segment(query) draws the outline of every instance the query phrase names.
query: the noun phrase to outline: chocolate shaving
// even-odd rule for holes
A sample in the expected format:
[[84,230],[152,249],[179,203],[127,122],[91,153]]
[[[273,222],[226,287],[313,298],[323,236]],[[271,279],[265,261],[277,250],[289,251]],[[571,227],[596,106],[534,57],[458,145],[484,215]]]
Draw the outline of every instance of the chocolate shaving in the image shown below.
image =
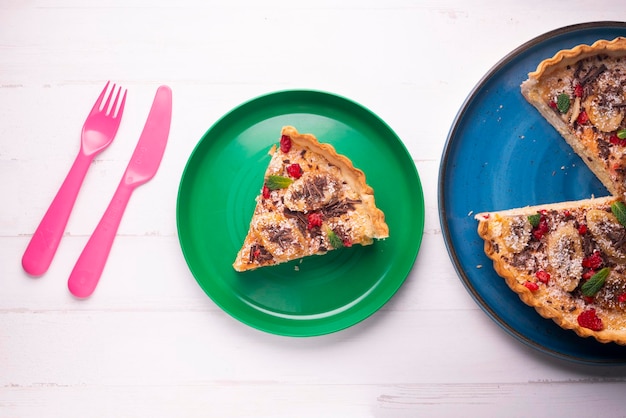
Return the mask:
[[250,264],[255,260],[261,263],[267,261],[272,260],[273,257],[271,253],[265,249],[262,245],[254,244],[250,247],[249,260]]
[[324,194],[324,190],[328,183],[326,176],[314,176],[312,179],[308,180],[304,183],[304,198],[307,199],[318,200],[322,199]]
[[583,66],[583,60],[579,61],[578,60],[576,68],[573,74],[573,76],[575,79],[579,79],[580,78],[580,74],[582,70]]
[[333,232],[344,242],[350,238],[349,234],[346,231],[343,226],[337,226],[337,227],[333,229]]
[[607,68],[605,64],[603,64],[599,67],[593,66],[587,73],[580,81],[580,84],[584,86],[589,83],[595,80],[598,76],[604,72]]
[[351,210],[355,210],[355,204],[361,203],[361,200],[348,199],[340,201],[336,199],[333,199],[324,207],[321,210],[323,214],[326,218],[331,218],[340,216],[346,213]]
[[[355,210],[355,205],[361,203],[362,201],[358,199],[350,199],[340,200],[333,198],[329,203],[319,210],[324,219],[328,219],[338,217],[352,210]],[[302,234],[308,233],[312,236],[317,236],[321,234],[321,231],[319,227],[308,228],[308,218],[306,214],[302,212],[289,210],[289,209],[285,207],[283,212],[286,218],[295,219],[298,228]],[[271,232],[272,236],[277,233]],[[278,241],[278,234],[276,239]],[[272,240],[274,242],[281,242]]]
[[622,228],[620,229],[611,229],[607,231],[607,235],[608,239],[612,242],[614,246],[622,251],[624,251],[626,243],[626,230]]
[[317,175],[306,179],[303,183],[301,189],[297,189],[292,192],[292,196],[294,200],[304,200],[308,202],[314,202],[323,199],[324,191],[328,184],[328,179],[324,176]]
[[269,236],[269,240],[274,243],[277,243],[283,250],[293,241],[293,237],[290,229],[284,228],[280,228],[273,226],[268,227]]
[[596,142],[597,142],[598,151],[598,155],[604,160],[607,160],[610,154],[609,143],[599,137],[598,138]]
[[302,212],[294,211],[292,211],[287,208],[285,208],[283,214],[284,212],[285,217],[289,218],[294,219],[297,221],[297,225],[299,229],[303,234],[305,233],[307,228],[308,222],[307,216]]
[[590,235],[591,234],[583,234],[582,236],[581,234],[582,240],[582,248],[584,255],[588,255],[592,254],[595,248],[595,245]]

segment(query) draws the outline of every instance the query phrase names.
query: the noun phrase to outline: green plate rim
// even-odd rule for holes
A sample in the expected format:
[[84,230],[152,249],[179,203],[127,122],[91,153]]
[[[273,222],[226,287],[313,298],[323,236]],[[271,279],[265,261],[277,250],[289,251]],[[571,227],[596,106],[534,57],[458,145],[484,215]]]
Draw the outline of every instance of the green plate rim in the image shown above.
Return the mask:
[[[279,90],[252,98],[235,107],[218,119],[204,134],[196,144],[184,168],[179,185],[176,207],[176,224],[180,247],[186,262],[197,283],[218,307],[235,319],[253,328],[272,334],[295,337],[309,337],[323,335],[339,331],[359,323],[376,312],[393,297],[404,282],[412,269],[420,248],[424,231],[425,211],[423,188],[413,159],[403,143],[387,123],[363,105],[339,95],[319,90],[298,89],[296,90]],[[213,293],[211,287],[207,285],[207,280],[220,280],[220,277],[199,277],[190,254],[192,250],[186,241],[181,211],[185,201],[184,190],[194,163],[204,143],[212,138],[213,133],[227,129],[231,119],[245,115],[247,109],[253,108],[260,103],[282,97],[299,97],[302,96],[312,97],[318,100],[328,100],[342,105],[368,119],[367,124],[378,130],[384,130],[394,142],[389,147],[395,146],[405,160],[402,174],[408,176],[413,187],[418,207],[414,208],[417,218],[413,220],[413,224],[411,248],[402,261],[401,272],[392,277],[386,276],[382,279],[386,285],[367,293],[374,294],[375,299],[370,298],[369,294],[364,299],[367,303],[356,311],[352,310],[343,318],[338,318],[334,315],[324,317],[322,321],[302,319],[284,321],[279,324],[268,324],[262,313],[255,311],[255,315],[250,316],[237,311],[228,306]],[[268,314],[273,321],[277,319]],[[387,239],[393,239],[393,234]],[[362,304],[359,300],[356,305]],[[253,200],[255,196],[249,196]]]

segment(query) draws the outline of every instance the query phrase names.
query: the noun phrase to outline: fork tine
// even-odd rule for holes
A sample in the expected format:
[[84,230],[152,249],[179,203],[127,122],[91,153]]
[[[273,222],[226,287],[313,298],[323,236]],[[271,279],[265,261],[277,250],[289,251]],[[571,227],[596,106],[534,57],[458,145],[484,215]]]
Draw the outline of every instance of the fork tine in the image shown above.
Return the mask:
[[[106,102],[103,108],[102,107],[102,111],[105,115],[109,114],[110,104],[113,94],[115,91],[116,85],[115,82],[112,86],[107,98]],[[111,110],[111,114],[114,110],[114,106]]]
[[[110,113],[108,113],[108,116],[110,116],[114,118],[115,116],[118,100],[121,93],[122,87],[120,86],[117,91],[115,98],[112,105],[110,109]],[[114,91],[113,89],[111,93],[115,92]]]
[[93,114],[99,112],[104,97],[110,82],[108,80],[98,98],[95,102],[90,114]]
[[121,86],[120,86],[111,110],[111,116],[113,116],[113,118],[121,117],[124,107],[126,99],[127,90],[124,90],[124,92],[120,106],[117,108],[117,104],[122,88]]

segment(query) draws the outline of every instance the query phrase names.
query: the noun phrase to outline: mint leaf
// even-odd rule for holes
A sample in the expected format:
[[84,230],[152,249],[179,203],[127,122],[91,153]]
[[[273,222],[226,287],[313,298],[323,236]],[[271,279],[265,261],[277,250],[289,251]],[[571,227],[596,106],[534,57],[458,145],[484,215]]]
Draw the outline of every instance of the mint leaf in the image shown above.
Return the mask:
[[562,93],[557,96],[557,109],[562,113],[566,113],[568,110],[570,106],[570,98],[567,94],[563,93]]
[[620,139],[626,139],[626,129],[621,129],[617,131],[616,136]]
[[286,177],[277,175],[269,175],[266,181],[266,185],[270,190],[274,190],[286,188],[294,181],[290,178]]
[[327,233],[331,246],[336,249],[343,247],[343,241],[339,238],[335,232],[329,229]]
[[540,214],[534,214],[528,216],[528,220],[530,223],[534,228],[538,227],[540,222],[541,216]]
[[623,202],[619,201],[617,201],[612,204],[611,205],[611,210],[619,222],[622,226],[626,227],[626,206]]
[[604,284],[610,272],[610,268],[606,267],[596,273],[587,281],[582,285],[581,290],[583,295],[590,297],[595,295],[601,288]]

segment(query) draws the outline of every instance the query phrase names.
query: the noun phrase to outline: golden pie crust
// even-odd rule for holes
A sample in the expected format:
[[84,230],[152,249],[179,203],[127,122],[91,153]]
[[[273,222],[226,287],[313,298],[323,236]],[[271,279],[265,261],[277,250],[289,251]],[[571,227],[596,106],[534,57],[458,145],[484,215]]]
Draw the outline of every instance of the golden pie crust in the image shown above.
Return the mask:
[[[288,137],[290,146],[287,151],[276,144],[270,150],[271,159],[265,173],[263,187],[256,199],[256,204],[248,232],[233,264],[235,270],[244,271],[278,264],[312,255],[321,255],[338,248],[354,245],[370,245],[377,239],[388,238],[389,232],[384,213],[376,206],[373,189],[367,184],[364,172],[355,167],[349,158],[336,152],[335,148],[329,144],[320,143],[313,134],[301,134],[293,126],[284,126],[280,138]],[[285,184],[280,187],[267,188],[276,178]]]
[[[603,343],[612,342],[626,346],[626,229],[617,221],[610,208],[618,199],[613,196],[579,201],[527,207],[495,212],[486,212],[475,215],[478,225],[478,233],[484,241],[484,251],[493,262],[494,269],[523,302],[532,307],[543,317],[551,319],[564,329],[572,330],[581,337],[593,337]],[[604,284],[593,297],[586,297],[582,292],[582,285],[596,272],[608,266],[610,273]],[[584,313],[592,310],[602,323],[602,330],[595,330],[581,325],[578,318]],[[532,215],[543,216],[546,226],[543,233],[537,234],[528,217]]]

